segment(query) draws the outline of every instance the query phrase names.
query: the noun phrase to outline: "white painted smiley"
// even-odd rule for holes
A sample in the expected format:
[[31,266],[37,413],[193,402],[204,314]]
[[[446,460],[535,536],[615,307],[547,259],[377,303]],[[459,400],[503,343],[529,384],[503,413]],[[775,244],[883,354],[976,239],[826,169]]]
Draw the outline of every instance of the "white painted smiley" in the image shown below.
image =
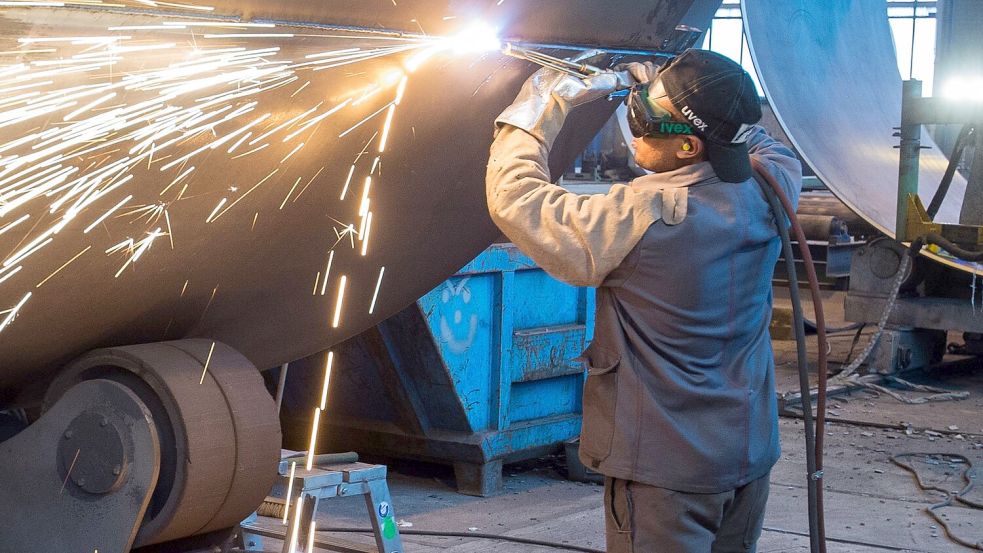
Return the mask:
[[[446,342],[452,353],[459,354],[464,353],[472,344],[476,336],[479,319],[477,313],[471,313],[467,318],[467,327],[461,328],[466,316],[464,312],[471,310],[469,305],[473,296],[467,285],[470,277],[465,277],[455,286],[451,281],[445,282],[445,287],[441,294],[441,298],[445,307],[442,311],[439,324],[442,340]],[[446,315],[452,306],[454,308],[452,317],[453,323],[449,322]]]

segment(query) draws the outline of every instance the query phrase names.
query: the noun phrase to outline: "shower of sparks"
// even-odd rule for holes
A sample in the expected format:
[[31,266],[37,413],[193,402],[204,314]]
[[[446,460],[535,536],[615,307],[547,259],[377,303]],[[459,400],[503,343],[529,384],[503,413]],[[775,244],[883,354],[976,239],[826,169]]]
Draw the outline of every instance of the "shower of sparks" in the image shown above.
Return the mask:
[[334,357],[333,351],[329,351],[327,355],[327,361],[326,361],[322,387],[321,398],[319,407],[323,412],[326,408],[330,379],[333,367]]
[[211,223],[222,208],[227,202],[227,198],[223,197],[218,203],[207,218],[205,219],[205,223]]
[[332,328],[338,328],[340,324],[343,302],[346,289],[347,279],[347,275],[342,275],[339,280],[338,290],[334,313],[332,320]]
[[321,174],[325,168],[322,166],[315,174],[305,185],[298,193],[296,197],[294,198],[293,202],[296,202],[304,193],[317,178]]
[[91,245],[85,248],[77,254],[62,265],[48,276],[41,281],[36,285],[36,288],[40,288],[43,284],[49,280],[70,264],[76,260],[84,254],[91,249]]
[[320,295],[324,296],[326,293],[327,284],[333,262],[335,253],[333,248],[329,253],[324,273],[324,277],[322,287],[321,285]]
[[291,467],[288,482],[288,486],[285,505],[286,507],[284,511],[283,522],[284,526],[288,523],[289,507],[291,502],[296,468],[296,461],[291,462]]
[[369,195],[372,184],[372,176],[367,176],[364,183],[363,190],[361,197],[360,205],[358,213],[360,216],[364,216],[368,212],[369,202]]
[[365,225],[364,232],[362,238],[361,256],[366,257],[369,240],[370,233],[372,225],[373,214],[371,211],[367,211],[365,218]]
[[21,309],[31,297],[33,293],[28,292],[15,306],[8,311],[4,319],[0,323],[0,333],[2,333],[16,318]]
[[207,372],[210,361],[215,348],[215,342],[212,342],[204,364],[202,373],[199,384],[203,384],[204,379]]
[[355,247],[355,238],[358,234],[353,224],[343,225],[343,230],[339,232],[336,227],[335,232],[337,239],[334,245],[335,246],[345,239],[346,235],[349,238],[352,249],[356,248]]
[[292,195],[297,186],[301,181],[303,177],[298,177],[280,205],[278,209],[282,210]]
[[150,248],[155,240],[165,234],[159,226],[144,238],[135,242],[130,238],[110,248],[106,253],[116,253],[120,251],[126,251],[129,255],[125,262],[115,274],[115,279],[119,277],[127,267],[137,262]]
[[379,144],[379,153],[383,153],[386,147],[396,107],[396,103],[394,102],[389,105],[385,121],[383,128],[383,132]]
[[306,553],[313,553],[314,549],[316,530],[316,522],[312,520],[310,524],[308,539],[306,549]]
[[[300,530],[300,523],[302,515],[303,505],[303,494],[298,494],[296,505],[294,512],[293,522],[290,535],[288,552],[295,553],[297,548]],[[287,506],[289,510],[289,502]]]
[[[346,197],[353,177],[356,169],[356,165],[352,164],[347,177],[341,193],[340,199],[343,201]],[[0,229],[0,233],[4,232]]]
[[379,274],[372,298],[369,309],[369,313],[370,315],[374,313],[375,308],[382,282],[385,271],[385,267],[384,266],[380,268]]
[[360,241],[363,240],[367,223],[370,204],[370,200],[366,199],[363,203],[364,209],[360,210],[361,220],[360,225],[357,236]]
[[30,218],[30,214],[24,214],[19,218],[12,222],[0,228],[0,235],[1,235],[12,229],[21,223],[25,221]]
[[200,317],[199,322],[204,321],[206,315],[209,309],[217,294],[217,291],[219,287],[217,284],[213,289],[213,290],[207,303],[206,304]]
[[133,195],[128,195],[122,200],[99,217],[82,232],[86,234],[105,220],[115,212],[122,207],[133,198]]
[[59,495],[63,493],[69,479],[76,463],[80,453],[80,449],[77,450],[69,467],[59,493]]
[[315,408],[312,424],[311,434],[306,464],[306,470],[308,471],[312,470],[315,454],[317,436],[319,428],[321,409],[319,408]]
[[23,266],[17,266],[5,275],[1,274],[7,269],[0,270],[0,284],[1,284],[16,274],[20,272],[23,268]]
[[280,161],[280,163],[284,163],[285,162],[296,153],[301,149],[304,147],[305,143],[302,142],[297,146]]
[[[337,215],[336,240],[314,285],[314,295],[326,295],[336,247],[347,236],[353,250],[357,239],[365,257],[373,224],[370,189],[382,182],[382,156],[393,147],[398,114],[414,71],[439,54],[494,50],[496,39],[483,29],[449,37],[419,35],[381,36],[375,32],[337,31],[333,34],[298,34],[277,24],[198,20],[214,7],[156,0],[86,0],[58,1],[0,1],[0,6],[24,8],[99,7],[154,9],[159,22],[110,26],[89,36],[24,36],[0,53],[0,158],[0,237],[17,243],[0,264],[0,285],[21,285],[25,274],[38,278],[45,273],[24,270],[37,261],[59,267],[35,284],[36,289],[79,268],[76,262],[91,250],[104,251],[107,257],[124,256],[121,266],[111,268],[116,279],[148,254],[156,240],[164,235],[175,250],[174,231],[190,221],[212,223],[235,207],[256,211],[250,229],[255,229],[261,201],[274,195],[281,211],[291,199],[296,203],[327,167],[323,166],[301,187],[306,174],[286,176],[287,168],[315,154],[314,139],[345,139],[371,123],[378,126],[350,166],[339,198],[344,202],[355,179],[365,179],[360,199],[343,205],[358,214]],[[345,77],[367,75],[361,82],[335,96],[321,96],[318,77],[344,67]],[[340,275],[331,325],[339,328],[348,278]],[[11,325],[33,294],[28,291],[14,307],[1,312],[0,331]],[[241,184],[242,165],[258,165],[267,176],[250,186]],[[351,69],[384,58],[389,68],[379,75]],[[267,110],[271,96],[291,98],[285,109]],[[153,182],[152,174],[161,174],[168,185],[150,190],[139,183]],[[374,313],[385,267],[381,268],[368,313]],[[308,49],[305,53],[286,54],[280,47],[295,44]],[[53,261],[48,251],[78,252]],[[200,379],[202,384],[214,349],[213,342]],[[202,321],[217,293],[216,285],[201,316]],[[359,160],[371,152],[375,154],[370,168]],[[250,195],[267,182],[267,191]],[[85,267],[95,266],[90,254]]]

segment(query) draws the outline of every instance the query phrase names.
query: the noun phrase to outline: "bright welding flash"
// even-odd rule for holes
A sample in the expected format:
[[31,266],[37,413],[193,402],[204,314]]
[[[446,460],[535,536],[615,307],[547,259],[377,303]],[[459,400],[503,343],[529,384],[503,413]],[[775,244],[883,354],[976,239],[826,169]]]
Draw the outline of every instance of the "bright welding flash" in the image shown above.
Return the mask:
[[487,23],[479,22],[475,22],[459,33],[446,39],[447,41],[446,48],[456,53],[479,53],[497,51],[502,49],[502,42],[498,35],[498,30]]

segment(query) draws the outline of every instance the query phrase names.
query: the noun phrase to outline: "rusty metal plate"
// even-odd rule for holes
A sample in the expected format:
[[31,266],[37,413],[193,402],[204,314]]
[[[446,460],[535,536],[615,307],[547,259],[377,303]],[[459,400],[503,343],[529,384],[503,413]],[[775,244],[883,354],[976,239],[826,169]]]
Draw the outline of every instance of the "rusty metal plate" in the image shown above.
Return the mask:
[[[197,337],[221,340],[245,354],[257,367],[269,367],[320,351],[399,311],[471,259],[499,234],[486,214],[483,183],[494,118],[510,101],[534,67],[491,51],[468,51],[474,35],[438,49],[433,34],[467,29],[474,14],[499,27],[501,36],[526,36],[537,42],[657,49],[677,23],[708,18],[718,1],[447,1],[218,2],[212,11],[167,12],[150,2],[122,1],[128,7],[3,7],[0,16],[0,264],[0,389],[17,389],[27,381],[42,381],[70,359],[94,348]],[[602,102],[574,115],[576,130],[559,138],[552,165],[555,172],[569,164],[614,109]],[[299,22],[268,27],[219,25],[238,15]],[[104,119],[124,108],[151,105],[118,128]],[[383,154],[379,152],[390,108],[399,95]],[[371,27],[372,31],[326,27],[331,24]],[[370,171],[373,179],[366,204],[362,199]],[[217,61],[205,70],[194,65],[213,58]],[[343,274],[346,282],[340,310],[338,297]],[[408,35],[422,27],[431,38]]]

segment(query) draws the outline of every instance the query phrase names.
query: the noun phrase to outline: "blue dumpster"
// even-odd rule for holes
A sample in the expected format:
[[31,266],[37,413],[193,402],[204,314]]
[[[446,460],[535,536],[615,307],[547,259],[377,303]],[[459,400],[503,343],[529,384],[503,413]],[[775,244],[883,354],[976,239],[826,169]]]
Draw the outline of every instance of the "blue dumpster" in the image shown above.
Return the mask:
[[[594,289],[572,287],[550,277],[512,244],[495,244],[410,307],[376,327],[334,348],[336,364],[320,437],[326,448],[452,464],[461,493],[485,496],[500,487],[502,463],[535,457],[561,448],[564,442],[579,435],[582,409],[581,396],[585,372],[582,363],[575,361],[593,335]],[[319,391],[323,354],[291,364],[285,407],[296,415],[290,423],[302,435]]]

